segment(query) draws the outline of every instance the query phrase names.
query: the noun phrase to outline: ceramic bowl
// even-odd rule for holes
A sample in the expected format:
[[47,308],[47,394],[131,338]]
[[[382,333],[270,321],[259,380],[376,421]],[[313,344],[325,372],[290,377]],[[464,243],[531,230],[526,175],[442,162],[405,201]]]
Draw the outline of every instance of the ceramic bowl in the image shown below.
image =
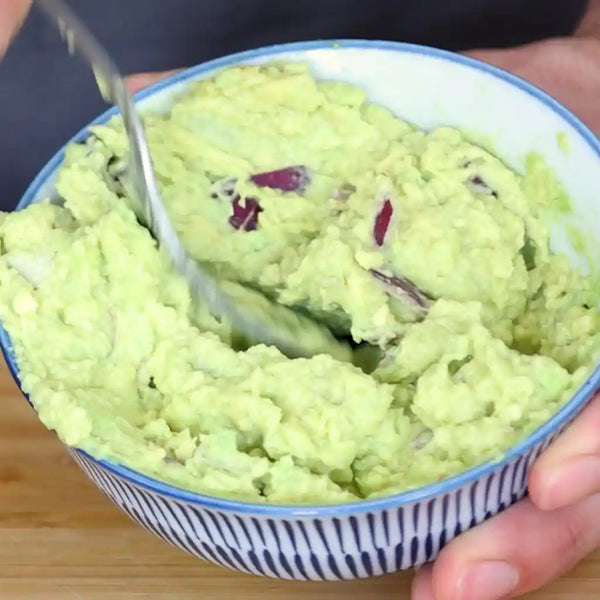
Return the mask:
[[[600,368],[596,368],[569,403],[549,421],[499,459],[423,488],[383,498],[340,505],[314,506],[259,505],[210,497],[176,488],[116,464],[96,460],[79,449],[70,449],[72,456],[93,482],[120,508],[143,527],[169,543],[193,555],[231,569],[278,578],[306,580],[334,580],[370,577],[406,569],[435,559],[442,547],[456,536],[516,502],[526,494],[528,471],[540,453],[563,431],[589,401],[600,382]],[[237,63],[258,63],[272,60],[307,61],[316,77],[344,80],[365,88],[371,100],[384,105],[403,118],[426,130],[438,125],[457,126],[493,142],[496,153],[514,168],[522,171],[525,155],[532,150],[543,155],[565,185],[575,207],[574,222],[595,239],[600,239],[600,222],[597,211],[597,191],[600,187],[600,143],[576,117],[547,95],[512,75],[460,55],[421,46],[375,41],[321,41],[269,47],[229,56],[188,69],[136,95],[140,107],[166,110],[189,81],[203,78]],[[26,191],[19,208],[52,194],[54,177],[64,155],[62,149],[49,161]],[[557,227],[553,239],[553,248],[567,252],[575,263],[581,259],[568,245],[565,231]],[[13,377],[20,383],[9,337],[2,332],[0,342]],[[93,122],[103,123],[116,113],[112,108]],[[70,140],[80,142],[88,136],[87,127]]]

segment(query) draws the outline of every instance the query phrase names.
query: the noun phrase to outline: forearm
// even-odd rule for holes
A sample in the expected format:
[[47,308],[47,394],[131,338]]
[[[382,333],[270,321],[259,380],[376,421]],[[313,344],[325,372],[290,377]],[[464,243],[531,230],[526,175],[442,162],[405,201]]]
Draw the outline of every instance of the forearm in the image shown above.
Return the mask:
[[580,37],[584,37],[600,39],[600,0],[589,0],[587,9],[578,27],[575,32],[575,36]]

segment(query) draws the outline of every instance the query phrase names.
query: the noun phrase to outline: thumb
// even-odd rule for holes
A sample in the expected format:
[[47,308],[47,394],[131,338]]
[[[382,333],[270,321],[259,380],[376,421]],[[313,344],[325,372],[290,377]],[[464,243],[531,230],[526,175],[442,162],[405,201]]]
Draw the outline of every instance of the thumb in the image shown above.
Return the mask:
[[145,72],[133,74],[124,78],[130,91],[133,94],[155,83],[160,80],[184,70],[181,68],[179,69],[175,69],[159,72]]
[[495,517],[458,537],[443,549],[435,564],[418,572],[413,587],[413,600],[505,600],[538,588],[568,571],[600,544],[600,523],[597,518],[600,511],[600,495],[595,495],[576,504],[553,511],[541,511],[528,499],[523,500]]

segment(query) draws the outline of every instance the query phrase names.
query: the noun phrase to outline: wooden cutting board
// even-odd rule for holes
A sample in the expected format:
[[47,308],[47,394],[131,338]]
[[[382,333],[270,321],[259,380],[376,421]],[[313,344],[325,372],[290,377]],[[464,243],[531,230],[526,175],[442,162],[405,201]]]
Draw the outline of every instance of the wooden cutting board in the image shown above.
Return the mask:
[[[238,574],[194,559],[160,541],[129,520],[93,486],[74,464],[53,434],[44,429],[20,394],[2,362],[0,376],[0,600],[228,600],[232,599],[257,600],[324,600],[327,594],[340,600],[368,599],[377,600],[409,600],[410,576],[405,574],[370,580],[344,583],[289,583]],[[600,596],[600,552],[592,556],[566,577],[535,594],[528,596],[527,600],[597,600]]]

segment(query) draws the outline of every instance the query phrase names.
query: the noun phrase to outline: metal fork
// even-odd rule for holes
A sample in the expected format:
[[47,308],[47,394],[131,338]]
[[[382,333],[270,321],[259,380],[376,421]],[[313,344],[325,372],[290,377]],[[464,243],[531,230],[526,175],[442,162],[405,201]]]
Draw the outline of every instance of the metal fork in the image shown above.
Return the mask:
[[355,356],[349,344],[334,337],[330,330],[302,313],[277,303],[256,290],[232,281],[217,280],[189,256],[172,225],[162,201],[153,168],[151,157],[141,121],[124,80],[110,56],[80,20],[62,0],[36,0],[39,6],[59,29],[71,52],[77,52],[89,63],[95,75],[101,94],[107,102],[115,104],[120,110],[130,147],[128,173],[133,189],[142,207],[142,217],[149,231],[172,260],[174,267],[186,277],[193,297],[200,297],[215,317],[230,323],[236,339],[244,347],[260,343],[276,346],[290,358],[309,357],[317,354],[328,353],[341,360],[352,362]]

